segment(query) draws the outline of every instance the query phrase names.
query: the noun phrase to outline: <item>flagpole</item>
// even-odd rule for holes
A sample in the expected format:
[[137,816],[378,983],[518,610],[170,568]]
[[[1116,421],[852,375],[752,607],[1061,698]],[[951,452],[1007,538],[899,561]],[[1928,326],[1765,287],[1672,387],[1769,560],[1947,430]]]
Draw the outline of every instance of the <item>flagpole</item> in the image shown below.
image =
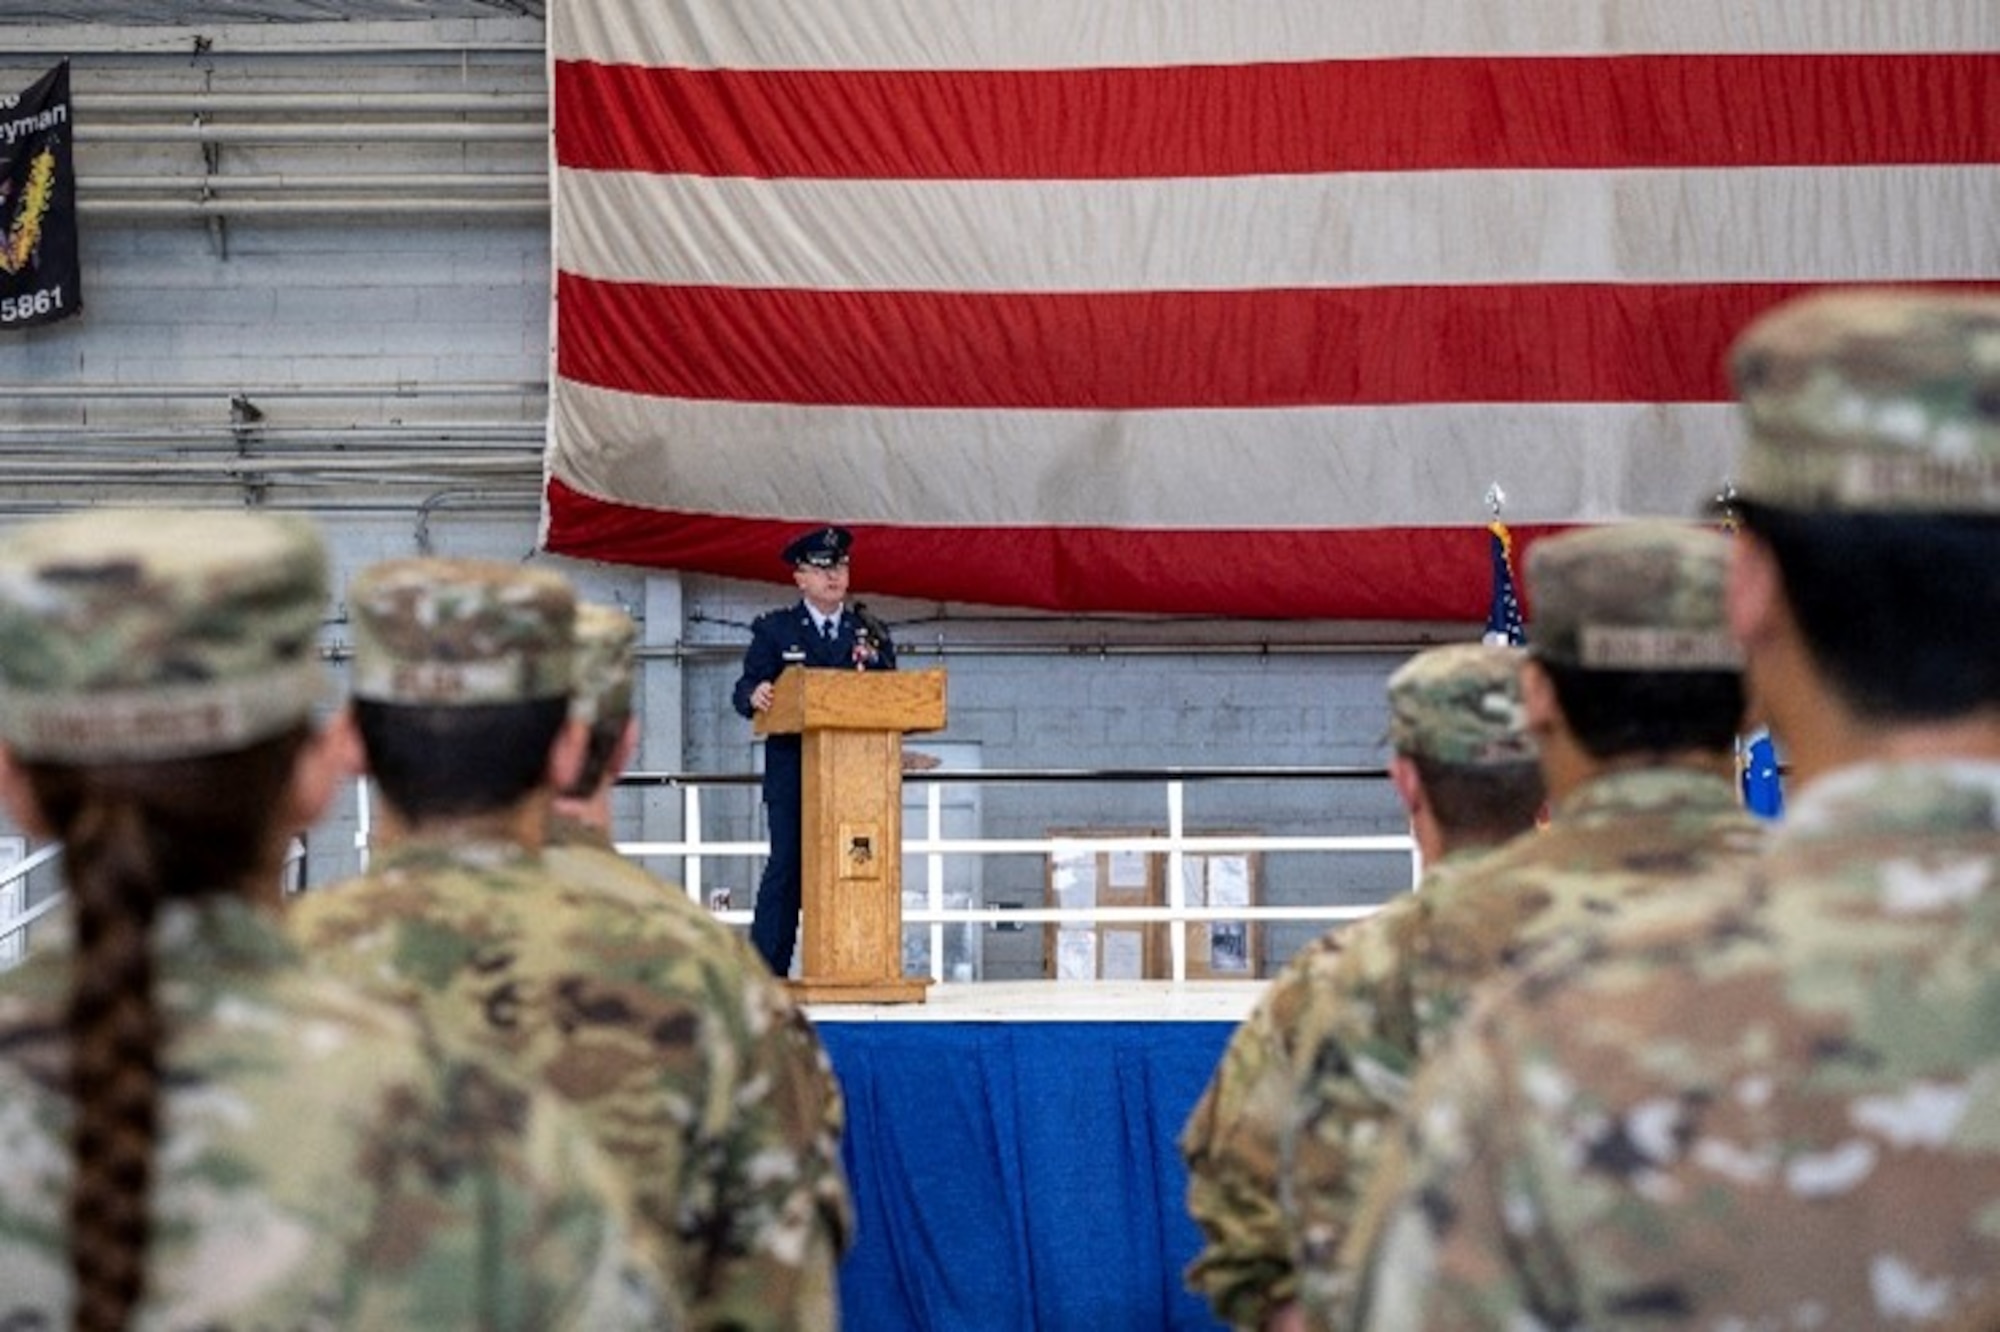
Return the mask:
[[1519,646],[1525,643],[1526,635],[1512,562],[1512,537],[1500,515],[1507,499],[1497,480],[1488,485],[1484,498],[1491,517],[1488,526],[1490,537],[1491,588],[1487,621],[1482,641],[1491,644]]

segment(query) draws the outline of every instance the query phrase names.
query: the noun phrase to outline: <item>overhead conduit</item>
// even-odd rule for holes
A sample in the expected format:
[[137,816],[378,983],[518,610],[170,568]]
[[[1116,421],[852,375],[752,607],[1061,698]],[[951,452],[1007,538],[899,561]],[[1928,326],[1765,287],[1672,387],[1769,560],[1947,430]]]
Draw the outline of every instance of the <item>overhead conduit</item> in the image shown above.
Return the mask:
[[[364,93],[332,90],[305,92],[78,93],[78,149],[100,159],[150,145],[192,144],[202,148],[204,164],[220,161],[218,150],[234,147],[298,147],[300,169],[234,174],[205,166],[195,173],[116,174],[80,168],[78,206],[85,216],[119,219],[186,217],[481,215],[545,216],[549,205],[546,161],[547,99],[545,92]],[[364,173],[310,170],[314,150],[366,144],[462,145],[499,148],[517,144],[523,151],[507,154],[509,169]]]

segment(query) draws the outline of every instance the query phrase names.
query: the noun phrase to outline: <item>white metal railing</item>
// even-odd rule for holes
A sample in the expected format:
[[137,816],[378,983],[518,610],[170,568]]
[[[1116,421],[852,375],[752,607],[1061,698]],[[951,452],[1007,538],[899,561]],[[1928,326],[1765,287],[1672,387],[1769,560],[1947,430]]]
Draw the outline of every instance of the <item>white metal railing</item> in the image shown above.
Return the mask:
[[54,911],[60,900],[59,895],[52,895],[43,901],[25,909],[18,905],[26,900],[25,888],[30,874],[41,866],[54,862],[62,854],[60,845],[51,845],[39,849],[0,873],[0,901],[9,904],[9,914],[0,921],[0,968],[11,966],[23,956],[26,931],[36,922]]
[[[923,857],[924,906],[903,909],[903,924],[928,927],[931,979],[943,981],[945,928],[962,924],[1074,924],[1284,921],[1332,922],[1358,919],[1374,913],[1376,905],[1194,906],[1186,901],[1185,857],[1220,852],[1279,852],[1339,854],[1401,854],[1409,857],[1409,884],[1414,889],[1423,867],[1411,835],[1227,836],[1190,835],[1185,828],[1185,794],[1190,780],[1250,780],[1274,777],[1327,780],[1358,775],[1354,770],[1295,769],[1278,774],[1270,770],[1210,770],[1198,776],[1169,770],[1118,775],[1164,786],[1166,826],[1164,834],[1109,837],[948,838],[943,833],[944,789],[949,784],[1017,781],[1022,775],[987,771],[906,773],[905,783],[923,782],[926,787],[923,826],[918,836],[905,827],[903,855]],[[1127,852],[1166,855],[1167,902],[1160,907],[948,907],[944,903],[945,859],[955,855],[1041,854],[1053,855]],[[637,859],[679,859],[679,878],[691,901],[705,903],[704,869],[706,860],[767,855],[768,841],[706,841],[702,835],[702,781],[697,777],[672,776],[664,780],[682,791],[682,840],[620,842],[618,850]],[[1187,979],[1186,932],[1172,928],[1169,934],[1171,980]],[[714,913],[727,923],[748,924],[752,912],[735,908]],[[1039,779],[1062,775],[1044,772],[1031,774]]]
[[[41,867],[55,863],[64,850],[60,843],[51,843],[0,872],[0,971],[16,963],[24,956],[27,932],[34,924],[57,911],[63,899],[62,891],[53,891],[41,901],[24,909],[28,876]],[[295,838],[288,847],[281,870],[281,879],[288,889],[296,888],[303,873],[305,852],[302,840]]]
[[[1363,918],[1377,909],[1374,905],[1196,906],[1186,900],[1185,859],[1191,855],[1248,852],[1407,855],[1410,884],[1414,888],[1422,868],[1415,843],[1408,834],[1296,836],[1198,835],[1186,831],[1186,788],[1191,781],[1287,779],[1328,780],[1369,775],[1355,770],[1215,770],[1200,771],[1158,770],[1112,774],[1002,773],[988,771],[911,773],[905,780],[925,785],[923,826],[916,836],[905,828],[903,857],[922,857],[924,905],[903,910],[904,924],[927,928],[932,979],[944,980],[945,930],[954,925],[1242,922],[1333,922]],[[1156,783],[1165,790],[1165,833],[1109,837],[957,838],[944,836],[944,789],[951,784],[1064,779]],[[1166,903],[1156,907],[952,907],[945,904],[945,864],[948,857],[1018,854],[1073,855],[1128,852],[1166,855]],[[710,840],[703,837],[705,788],[744,785],[747,779],[661,773],[646,783],[677,788],[682,801],[682,839],[619,842],[618,850],[639,860],[669,859],[679,863],[678,879],[692,902],[706,906],[705,876],[708,861],[767,856],[768,840]],[[0,966],[27,927],[54,910],[61,897],[53,893],[31,909],[0,921]],[[355,847],[365,869],[371,833],[369,790],[364,780],[356,786]],[[60,855],[60,846],[43,847],[0,878],[0,885],[20,880]],[[1186,980],[1188,960],[1184,930],[1169,929],[1171,979]],[[737,907],[713,913],[727,924],[748,925],[752,911]]]

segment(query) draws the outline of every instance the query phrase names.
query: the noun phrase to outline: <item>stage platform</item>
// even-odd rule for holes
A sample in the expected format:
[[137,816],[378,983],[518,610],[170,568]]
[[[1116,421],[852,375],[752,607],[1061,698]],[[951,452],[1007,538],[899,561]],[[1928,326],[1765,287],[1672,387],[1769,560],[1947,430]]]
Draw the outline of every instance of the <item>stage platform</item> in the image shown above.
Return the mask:
[[983,1022],[1076,1021],[1215,1021],[1239,1023],[1265,989],[1263,981],[1085,981],[1034,981],[931,985],[925,1003],[881,1005],[809,1003],[806,1010],[815,1022],[908,1021]]
[[1259,982],[1048,982],[935,985],[922,1005],[808,1005],[844,1090],[849,1120],[844,1152],[856,1206],[858,1237],[840,1272],[845,1332],[1210,1332],[1218,1327],[1203,1301],[1185,1292],[1179,1276],[1200,1242],[1185,1209],[1186,1176],[1174,1142],[1233,1030],[1265,987]]

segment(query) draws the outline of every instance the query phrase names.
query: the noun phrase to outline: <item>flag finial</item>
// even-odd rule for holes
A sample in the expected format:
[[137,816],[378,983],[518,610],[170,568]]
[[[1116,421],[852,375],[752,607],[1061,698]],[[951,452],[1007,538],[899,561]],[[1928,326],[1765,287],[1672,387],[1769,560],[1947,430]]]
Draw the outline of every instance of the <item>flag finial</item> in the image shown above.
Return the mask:
[[1506,501],[1506,494],[1497,481],[1488,485],[1484,496],[1486,505],[1495,519],[1499,518]]
[[1725,478],[1721,486],[1710,501],[1710,513],[1725,533],[1732,533],[1737,530],[1740,522],[1740,514],[1737,489],[1732,479]]

